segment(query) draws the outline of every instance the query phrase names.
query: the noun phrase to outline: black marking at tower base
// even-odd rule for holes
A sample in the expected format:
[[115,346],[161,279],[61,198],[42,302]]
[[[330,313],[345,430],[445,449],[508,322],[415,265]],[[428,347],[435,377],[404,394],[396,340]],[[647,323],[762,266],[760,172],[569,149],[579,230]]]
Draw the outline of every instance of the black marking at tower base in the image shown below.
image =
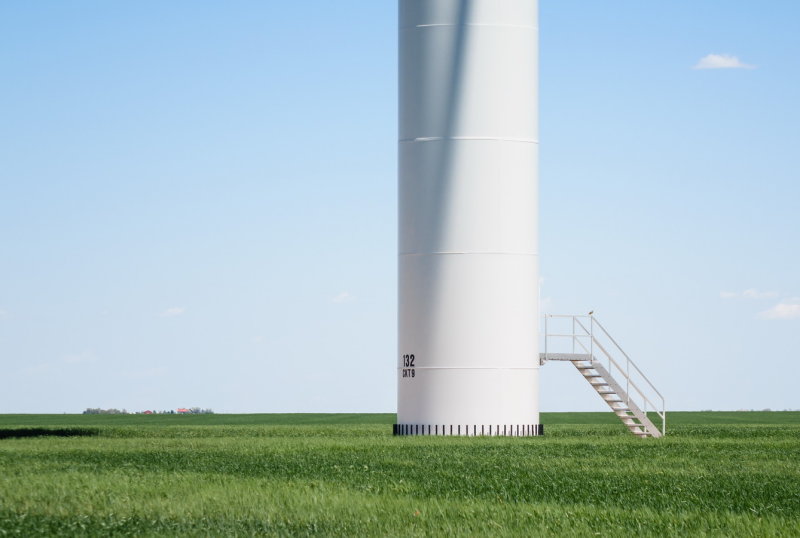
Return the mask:
[[455,430],[452,424],[433,425],[427,424],[423,425],[417,424],[393,424],[392,433],[396,436],[453,436],[476,437],[531,437],[544,435],[544,424],[510,424],[480,425],[480,433],[478,433],[478,424],[465,424],[462,435],[462,425],[456,425]]

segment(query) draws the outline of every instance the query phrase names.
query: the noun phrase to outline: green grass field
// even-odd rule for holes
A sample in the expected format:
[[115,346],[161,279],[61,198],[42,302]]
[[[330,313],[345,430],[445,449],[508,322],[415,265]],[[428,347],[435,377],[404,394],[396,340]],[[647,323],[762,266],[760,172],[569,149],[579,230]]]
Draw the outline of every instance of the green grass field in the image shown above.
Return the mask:
[[0,535],[118,536],[123,535],[418,535],[635,535],[800,536],[800,412],[675,413],[669,416],[669,436],[661,440],[633,438],[610,413],[543,413],[546,435],[538,439],[391,437],[392,415],[113,415],[0,415]]

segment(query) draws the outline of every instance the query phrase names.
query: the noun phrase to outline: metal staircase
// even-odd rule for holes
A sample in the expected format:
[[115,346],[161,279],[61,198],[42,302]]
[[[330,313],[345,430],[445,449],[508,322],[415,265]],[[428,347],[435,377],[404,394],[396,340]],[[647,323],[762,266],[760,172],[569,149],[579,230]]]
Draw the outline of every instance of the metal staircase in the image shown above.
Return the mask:
[[[570,361],[628,429],[638,437],[662,437],[666,432],[666,414],[664,398],[643,373],[592,314],[586,316],[546,315],[544,325],[544,353],[540,353],[540,364],[550,361]],[[553,344],[563,350],[565,341],[571,352],[552,352]],[[661,423],[660,429],[654,424],[647,412],[654,413]],[[562,328],[568,323],[572,327],[562,332],[553,332],[557,327]]]

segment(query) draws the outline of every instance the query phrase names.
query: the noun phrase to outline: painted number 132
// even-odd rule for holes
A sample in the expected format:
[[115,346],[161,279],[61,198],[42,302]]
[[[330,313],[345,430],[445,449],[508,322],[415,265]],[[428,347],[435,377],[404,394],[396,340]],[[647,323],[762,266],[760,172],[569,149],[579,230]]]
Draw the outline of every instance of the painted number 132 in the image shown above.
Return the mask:
[[402,356],[402,363],[403,369],[402,378],[411,378],[415,377],[415,358],[414,354],[406,354]]

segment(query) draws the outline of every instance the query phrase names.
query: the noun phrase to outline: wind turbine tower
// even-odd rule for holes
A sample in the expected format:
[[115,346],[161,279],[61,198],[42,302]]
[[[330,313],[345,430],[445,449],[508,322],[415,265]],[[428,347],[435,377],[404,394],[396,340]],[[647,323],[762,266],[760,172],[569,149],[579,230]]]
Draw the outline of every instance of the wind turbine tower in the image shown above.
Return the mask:
[[540,435],[544,432],[539,422],[538,169],[538,12],[537,0],[399,0],[399,217],[398,418],[395,435]]

